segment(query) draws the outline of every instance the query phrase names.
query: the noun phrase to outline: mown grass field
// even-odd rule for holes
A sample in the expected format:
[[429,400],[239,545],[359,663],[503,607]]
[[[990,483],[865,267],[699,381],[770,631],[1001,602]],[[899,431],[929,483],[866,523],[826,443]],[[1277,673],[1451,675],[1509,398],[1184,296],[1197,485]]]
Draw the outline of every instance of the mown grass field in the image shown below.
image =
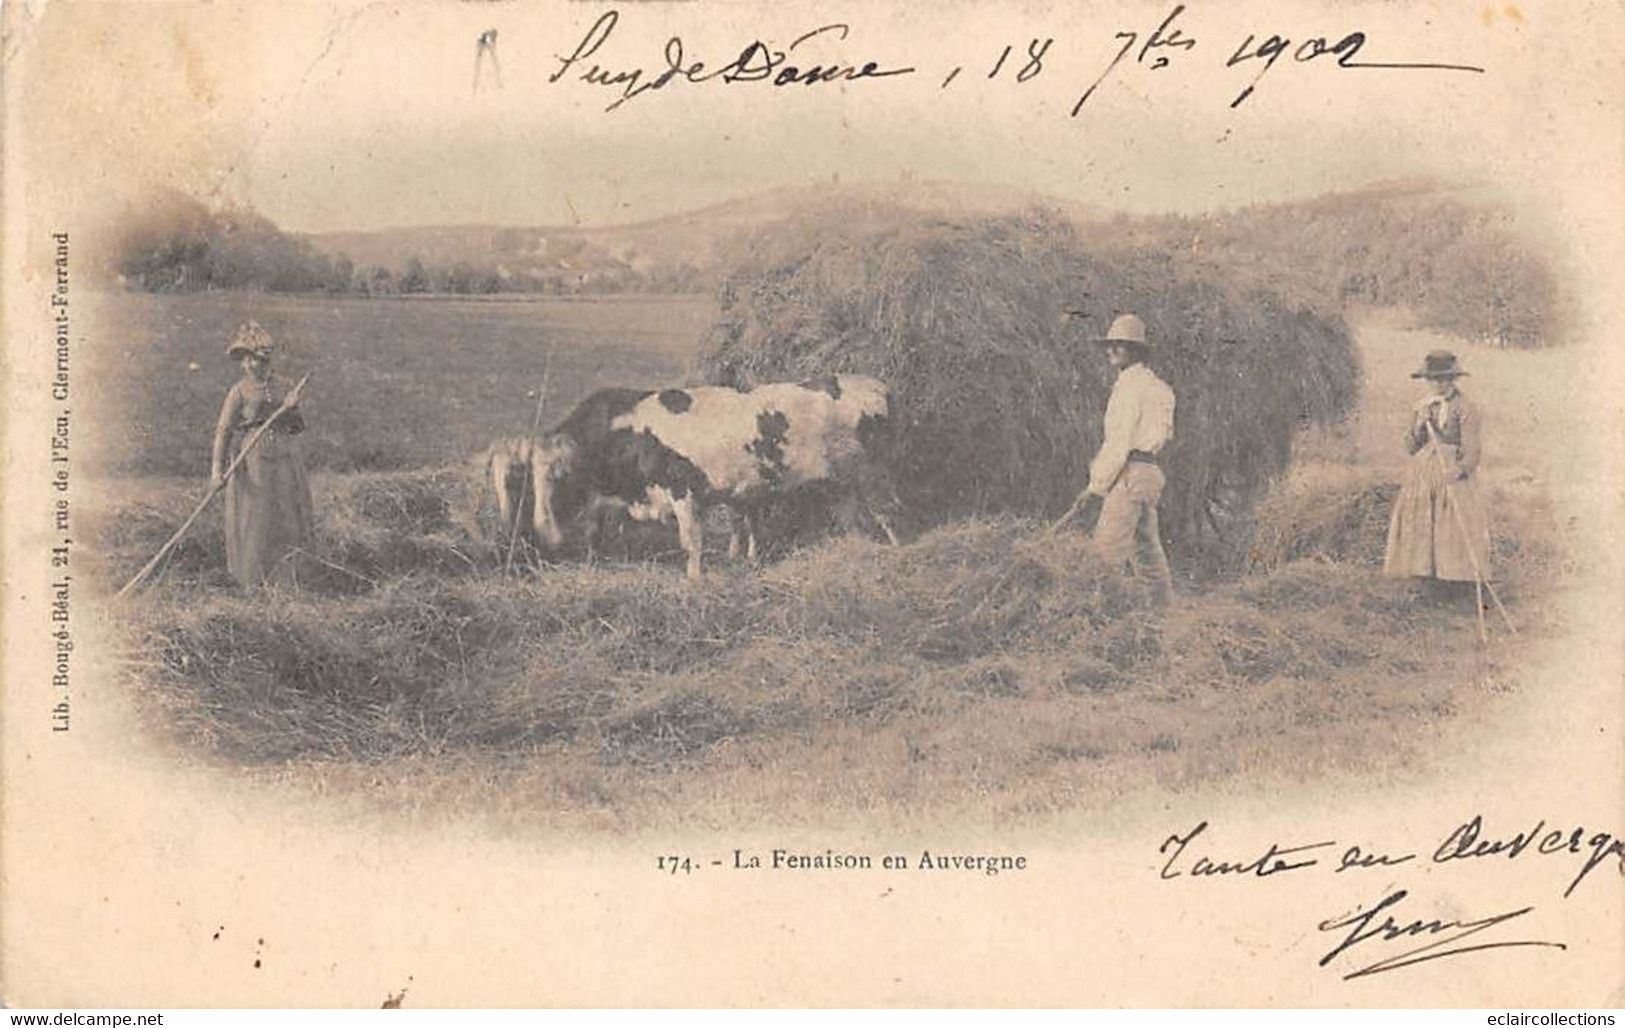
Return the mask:
[[[854,538],[828,540],[755,570],[720,562],[698,587],[657,559],[504,573],[501,547],[481,537],[481,489],[460,458],[517,415],[482,408],[471,424],[444,420],[482,405],[461,391],[480,381],[512,391],[540,366],[525,339],[556,333],[559,409],[596,384],[679,375],[704,320],[692,302],[604,308],[606,318],[500,309],[488,334],[485,306],[417,301],[359,314],[462,340],[443,364],[421,334],[395,363],[357,327],[331,329],[355,374],[383,362],[402,384],[350,389],[354,403],[311,405],[313,422],[340,410],[377,432],[362,396],[395,398],[386,416],[425,430],[398,441],[407,470],[333,472],[318,477],[318,564],[304,594],[240,596],[223,582],[219,521],[206,519],[155,586],[119,608],[138,706],[149,729],[232,773],[277,780],[281,789],[428,817],[473,815],[500,823],[610,829],[686,823],[803,822],[861,813],[886,818],[959,815],[993,822],[1110,802],[1151,782],[1176,789],[1203,780],[1406,774],[1425,766],[1430,748],[1495,693],[1524,687],[1506,649],[1479,655],[1470,612],[1377,576],[1402,419],[1416,389],[1407,372],[1438,339],[1377,319],[1359,333],[1367,374],[1362,417],[1335,434],[1304,441],[1304,463],[1267,501],[1233,577],[1186,586],[1164,622],[1150,617],[1142,595],[1097,568],[1080,533],[1047,538],[1036,523],[1002,519],[945,526],[900,549]],[[1500,583],[1527,639],[1558,629],[1541,600],[1567,572],[1563,534],[1539,485],[1539,458],[1554,426],[1530,389],[1560,366],[1546,356],[1461,349],[1477,396],[1494,407],[1485,482],[1492,495]],[[129,478],[96,521],[104,584],[116,587],[183,518],[201,482]],[[301,312],[286,299],[285,325],[321,325],[352,300]],[[164,397],[151,362],[127,396]],[[161,324],[205,324],[172,311],[142,300]],[[638,324],[653,342],[613,349]],[[232,318],[212,306],[207,337]],[[169,341],[171,361],[203,343]],[[133,416],[157,424],[164,412],[142,407]],[[134,450],[118,467],[147,469]],[[525,376],[506,373],[525,354]]]
[[90,468],[110,475],[206,476],[213,432],[222,399],[239,372],[223,352],[238,323],[256,319],[286,349],[276,368],[294,377],[312,374],[303,405],[310,428],[307,451],[312,467],[337,471],[401,469],[443,465],[480,451],[496,436],[528,433],[535,419],[539,390],[547,383],[545,421],[555,420],[595,388],[607,385],[654,386],[679,380],[713,312],[709,298],[684,296],[482,300],[431,298],[369,299],[241,293],[174,295],[127,294],[99,297],[95,322],[115,328],[85,347],[84,394],[92,408],[117,414],[96,419]]

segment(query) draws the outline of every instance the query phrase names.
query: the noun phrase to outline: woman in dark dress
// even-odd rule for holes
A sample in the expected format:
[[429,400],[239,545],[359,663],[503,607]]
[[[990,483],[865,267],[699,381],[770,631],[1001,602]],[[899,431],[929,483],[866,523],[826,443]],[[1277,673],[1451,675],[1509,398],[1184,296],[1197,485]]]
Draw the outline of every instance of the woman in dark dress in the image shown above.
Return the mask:
[[[225,529],[228,570],[245,589],[268,583],[296,588],[298,559],[309,549],[312,536],[313,504],[300,435],[306,427],[296,406],[275,420],[244,459],[225,489]],[[227,347],[227,356],[238,361],[243,374],[226,395],[216,430],[212,461],[212,484],[218,484],[250,434],[269,419],[287,397],[290,384],[270,370],[275,344],[262,328],[251,321],[239,328]]]

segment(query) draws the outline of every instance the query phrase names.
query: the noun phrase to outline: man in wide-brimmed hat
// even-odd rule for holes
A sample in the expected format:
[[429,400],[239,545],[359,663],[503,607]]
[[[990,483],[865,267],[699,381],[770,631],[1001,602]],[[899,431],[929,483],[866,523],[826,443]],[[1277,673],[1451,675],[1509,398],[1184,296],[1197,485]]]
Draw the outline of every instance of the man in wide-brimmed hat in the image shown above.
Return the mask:
[[1157,604],[1166,604],[1171,597],[1172,583],[1168,561],[1161,544],[1157,505],[1166,482],[1158,456],[1172,435],[1175,397],[1171,389],[1145,364],[1151,348],[1144,321],[1133,313],[1124,313],[1113,320],[1105,336],[1097,340],[1117,373],[1104,416],[1104,440],[1091,465],[1087,493],[1104,498],[1093,536],[1094,549],[1113,567],[1128,565],[1148,580]]
[[1445,583],[1476,583],[1488,575],[1489,539],[1487,518],[1476,476],[1482,453],[1482,420],[1478,408],[1459,391],[1458,380],[1467,375],[1452,351],[1436,350],[1425,355],[1423,366],[1410,377],[1427,380],[1430,391],[1416,403],[1404,442],[1410,457],[1391,519],[1383,571],[1392,577],[1413,577]]

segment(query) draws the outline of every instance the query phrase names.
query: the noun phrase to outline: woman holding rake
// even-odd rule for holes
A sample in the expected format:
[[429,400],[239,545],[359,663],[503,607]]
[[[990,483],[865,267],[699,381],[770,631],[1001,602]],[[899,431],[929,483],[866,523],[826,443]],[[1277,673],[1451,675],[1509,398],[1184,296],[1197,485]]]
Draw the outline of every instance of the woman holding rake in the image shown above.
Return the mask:
[[[225,530],[229,571],[245,589],[267,584],[297,588],[299,559],[309,547],[312,534],[312,498],[300,436],[306,426],[296,406],[280,411],[286,399],[296,402],[297,392],[270,370],[275,346],[270,336],[253,321],[242,326],[228,344],[227,356],[239,363],[243,374],[227,395],[220,414],[213,447],[211,487],[225,489]],[[258,427],[266,426],[229,481],[222,482],[227,470]]]
[[1427,354],[1423,367],[1411,376],[1428,381],[1429,392],[1416,404],[1405,441],[1410,457],[1391,518],[1383,573],[1393,577],[1413,577],[1426,580],[1439,598],[1460,597],[1464,592],[1477,597],[1488,581],[1490,542],[1487,517],[1476,474],[1482,455],[1482,420],[1479,410],[1457,387],[1458,380],[1466,375],[1452,352],[1440,350]]

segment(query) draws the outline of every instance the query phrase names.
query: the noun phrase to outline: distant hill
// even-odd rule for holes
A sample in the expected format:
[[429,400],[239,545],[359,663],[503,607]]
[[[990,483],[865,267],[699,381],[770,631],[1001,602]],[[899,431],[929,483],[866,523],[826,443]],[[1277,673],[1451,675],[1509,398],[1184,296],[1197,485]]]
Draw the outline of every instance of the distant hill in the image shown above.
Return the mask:
[[145,292],[190,292],[240,289],[283,292],[347,292],[352,286],[353,270],[345,261],[333,259],[308,242],[281,231],[274,223],[250,209],[231,206],[213,209],[180,191],[163,190],[137,209],[132,208],[109,229],[111,244],[106,255],[92,271],[93,277],[115,281]]
[[364,276],[371,267],[397,271],[414,257],[430,268],[464,264],[476,274],[494,273],[508,288],[531,281],[555,292],[646,284],[656,289],[701,288],[711,285],[716,271],[732,262],[731,248],[751,232],[788,220],[811,215],[829,206],[869,205],[947,215],[995,215],[1039,204],[1079,218],[1099,217],[1102,211],[1015,189],[960,183],[902,180],[892,183],[834,184],[773,190],[658,219],[626,225],[588,227],[565,225],[526,227],[487,225],[432,226],[305,235],[303,239],[333,258],[347,257]]
[[1039,207],[1079,225],[1093,248],[1104,255],[1121,246],[1163,254],[1198,278],[1233,261],[1253,265],[1276,291],[1330,313],[1353,304],[1408,307],[1424,325],[1486,342],[1535,347],[1561,334],[1553,314],[1563,308],[1551,264],[1523,233],[1511,211],[1486,189],[1417,180],[1389,182],[1308,199],[1190,215],[1134,217],[1010,188],[949,182],[900,180],[886,183],[836,183],[773,190],[650,221],[612,226],[428,226],[345,233],[289,234],[249,209],[213,209],[180,194],[157,197],[125,225],[113,272],[126,286],[147,291],[246,289],[394,294],[711,292],[758,259],[761,246],[791,247],[832,218],[845,223],[998,217]]

